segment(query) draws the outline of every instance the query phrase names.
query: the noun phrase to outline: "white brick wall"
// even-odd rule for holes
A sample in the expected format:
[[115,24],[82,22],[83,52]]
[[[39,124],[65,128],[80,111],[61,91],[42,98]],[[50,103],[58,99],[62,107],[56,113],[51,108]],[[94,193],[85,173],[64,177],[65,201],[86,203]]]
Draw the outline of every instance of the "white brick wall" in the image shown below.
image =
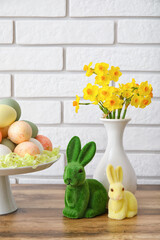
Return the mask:
[[112,65],[120,66],[123,73],[120,82],[126,82],[133,77],[139,82],[148,80],[153,86],[154,97],[152,105],[142,111],[135,109],[129,109],[128,114],[132,119],[124,134],[124,146],[138,177],[138,182],[148,184],[160,184],[160,66],[160,0],[111,0],[26,0],[1,0],[0,6],[0,97],[12,97],[19,101],[22,108],[22,119],[27,119],[37,123],[40,133],[48,136],[52,141],[54,146],[61,146],[62,155],[60,160],[47,170],[21,176],[11,176],[11,183],[63,183],[62,177],[66,161],[65,152],[68,141],[74,135],[79,135],[83,144],[93,139],[97,145],[97,153],[93,161],[86,167],[87,175],[92,176],[93,172],[101,158],[107,143],[107,137],[103,127],[99,120],[101,113],[95,106],[81,107],[78,115],[73,111],[72,102],[76,94],[82,96],[82,89],[93,78],[87,78],[82,70],[83,65],[92,62],[104,61]]

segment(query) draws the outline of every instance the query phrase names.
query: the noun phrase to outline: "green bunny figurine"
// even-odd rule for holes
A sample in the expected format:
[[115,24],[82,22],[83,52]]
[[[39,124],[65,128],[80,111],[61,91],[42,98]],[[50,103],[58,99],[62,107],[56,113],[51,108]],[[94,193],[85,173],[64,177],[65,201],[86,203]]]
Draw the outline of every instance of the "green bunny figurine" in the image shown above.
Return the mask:
[[92,159],[94,157],[96,150],[96,143],[92,142],[87,143],[81,150],[81,143],[79,137],[75,136],[70,140],[68,145],[66,153],[67,157],[67,161],[68,163],[65,169],[63,177],[65,184],[67,185],[65,193],[65,207],[63,210],[63,215],[69,218],[84,218],[82,217],[90,218],[106,213],[106,206],[108,201],[108,197],[107,192],[103,185],[95,179],[87,179],[86,181],[86,176],[84,168]]

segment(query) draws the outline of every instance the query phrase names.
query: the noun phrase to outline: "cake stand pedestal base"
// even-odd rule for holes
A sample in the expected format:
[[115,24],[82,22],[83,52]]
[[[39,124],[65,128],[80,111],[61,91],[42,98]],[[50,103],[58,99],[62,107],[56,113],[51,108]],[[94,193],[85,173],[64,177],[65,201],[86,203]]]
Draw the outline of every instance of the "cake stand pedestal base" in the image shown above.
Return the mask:
[[10,168],[1,168],[0,171],[0,215],[8,214],[16,211],[17,210],[17,206],[16,205],[12,194],[11,189],[9,178],[8,176],[13,175],[23,174],[37,172],[35,171],[40,171],[48,168],[56,162],[60,157],[55,161],[53,161],[51,162],[38,165],[36,168],[28,167]]
[[17,210],[17,206],[16,206],[11,190],[10,181],[8,176],[0,176],[0,215],[2,215],[14,212]]

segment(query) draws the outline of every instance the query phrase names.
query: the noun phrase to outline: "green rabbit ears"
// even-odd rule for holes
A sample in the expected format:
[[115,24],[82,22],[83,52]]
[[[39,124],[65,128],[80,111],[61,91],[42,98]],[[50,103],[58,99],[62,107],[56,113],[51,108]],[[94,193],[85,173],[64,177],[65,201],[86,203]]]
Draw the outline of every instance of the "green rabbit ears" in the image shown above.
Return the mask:
[[86,144],[82,149],[80,153],[78,158],[78,162],[82,164],[81,165],[84,167],[85,166],[91,161],[95,154],[96,150],[96,146],[95,142],[90,142]]
[[67,148],[67,161],[68,163],[73,162],[79,162],[83,167],[85,166],[91,161],[95,154],[96,150],[96,146],[95,142],[90,142],[85,145],[81,151],[81,143],[79,137],[75,136],[70,140],[70,141]]
[[67,157],[67,161],[68,163],[71,162],[76,162],[78,158],[79,154],[81,150],[81,143],[79,137],[75,136],[70,140],[70,142],[68,144],[66,153]]

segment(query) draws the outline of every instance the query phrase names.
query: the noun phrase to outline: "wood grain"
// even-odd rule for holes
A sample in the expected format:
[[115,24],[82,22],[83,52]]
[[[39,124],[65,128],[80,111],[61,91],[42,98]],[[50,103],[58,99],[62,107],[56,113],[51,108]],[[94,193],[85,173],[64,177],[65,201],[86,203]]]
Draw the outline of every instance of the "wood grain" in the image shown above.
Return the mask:
[[12,187],[16,202],[19,208],[18,211],[13,214],[2,216],[0,218],[0,239],[9,240],[24,240],[37,239],[41,240],[62,239],[64,240],[69,239],[94,239],[99,240],[103,239],[108,240],[132,240],[148,239],[146,240],[160,239],[160,186],[140,186],[136,194],[139,207],[138,216],[131,219],[126,219],[122,221],[117,221],[109,219],[106,214],[92,219],[68,219],[62,216],[62,211],[64,204],[64,196],[65,186],[61,185],[13,185]]

